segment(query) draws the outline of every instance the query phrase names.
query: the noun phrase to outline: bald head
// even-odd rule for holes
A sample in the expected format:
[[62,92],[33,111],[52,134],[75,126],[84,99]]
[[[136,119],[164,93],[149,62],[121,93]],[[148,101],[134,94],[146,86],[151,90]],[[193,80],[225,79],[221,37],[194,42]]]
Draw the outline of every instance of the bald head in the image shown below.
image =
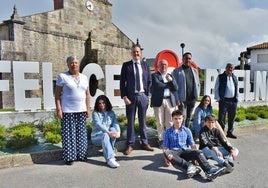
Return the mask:
[[166,73],[167,71],[168,65],[168,61],[165,59],[163,59],[159,61],[158,64],[158,71],[162,73]]

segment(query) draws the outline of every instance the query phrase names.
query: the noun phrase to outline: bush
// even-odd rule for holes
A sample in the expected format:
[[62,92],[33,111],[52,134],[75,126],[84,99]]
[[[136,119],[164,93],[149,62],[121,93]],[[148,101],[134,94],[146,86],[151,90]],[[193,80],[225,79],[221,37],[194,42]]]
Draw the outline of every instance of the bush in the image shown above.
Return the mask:
[[1,125],[0,126],[0,139],[2,139],[6,138],[6,130],[5,126]]
[[246,113],[246,109],[243,107],[238,107],[237,110],[237,114],[245,114]]
[[121,126],[124,127],[122,126],[127,126],[127,119],[125,115],[118,115],[117,118],[118,122],[121,128]]
[[0,150],[2,148],[4,144],[2,143],[5,141],[1,140],[0,141]]
[[[126,116],[121,114],[122,115],[117,116],[117,118],[121,131],[125,129],[127,125],[127,120]],[[151,127],[155,129],[157,128],[157,122],[154,116],[147,116],[146,119],[146,125]],[[135,132],[139,131],[139,126],[138,119],[136,119],[134,123],[134,126]]]
[[218,118],[218,110],[217,109],[213,109],[213,112],[214,116]]
[[54,120],[50,122],[44,123],[43,127],[43,131],[46,135],[46,132],[60,133],[59,134],[61,133],[61,123],[60,119],[56,118]]
[[117,118],[121,131],[122,132],[126,129],[127,123],[127,119],[125,115],[121,114],[122,115],[118,115]]
[[252,113],[247,113],[246,115],[246,119],[251,120],[257,120],[258,118],[258,116],[256,114]]
[[56,133],[48,131],[48,133],[47,131],[45,137],[47,142],[52,143],[56,143],[56,144],[61,142],[62,138],[61,139],[61,134]]
[[257,108],[253,106],[251,106],[246,109],[246,113],[257,113]]
[[91,122],[87,122],[87,133],[88,139],[89,141],[91,137],[92,127],[92,123]]
[[6,138],[6,130],[5,126],[1,125],[0,126],[0,148],[2,148],[4,143],[4,141]]
[[147,126],[151,126],[152,128],[157,129],[157,122],[154,116],[149,116],[147,117],[146,118],[146,124]]
[[44,122],[43,129],[44,135],[46,139],[46,142],[53,143],[60,143],[61,141],[61,120],[55,116],[54,117],[53,121],[45,123]]
[[244,121],[246,118],[245,114],[237,114],[235,118],[235,121],[238,122]]
[[240,122],[245,120],[246,118],[246,114],[245,116],[246,112],[246,109],[243,107],[238,107],[237,110],[235,120],[236,122]]
[[134,127],[135,132],[139,132],[140,128],[139,127],[139,123],[136,121],[135,120]]
[[31,124],[24,123],[22,123],[17,126],[13,127],[11,131],[10,136],[7,140],[6,147],[9,148],[14,149],[18,149],[27,148],[33,145],[37,144],[37,140],[34,136],[35,130],[34,131],[34,126],[30,123]]
[[122,114],[120,115],[118,115],[117,118],[118,122],[123,122],[127,120],[126,116]]
[[257,115],[261,118],[266,119],[268,118],[268,111],[262,110],[260,110]]

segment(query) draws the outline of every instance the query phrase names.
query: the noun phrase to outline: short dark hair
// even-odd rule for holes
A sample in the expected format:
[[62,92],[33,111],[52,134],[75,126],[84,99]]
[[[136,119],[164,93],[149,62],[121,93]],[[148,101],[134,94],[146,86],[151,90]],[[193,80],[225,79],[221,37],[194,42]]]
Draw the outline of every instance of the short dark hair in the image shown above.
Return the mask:
[[112,106],[110,101],[108,97],[104,95],[99,95],[101,96],[98,96],[95,102],[94,109],[95,111],[100,112],[99,106],[97,105],[99,105],[99,101],[102,100],[103,100],[106,106],[106,110],[108,111],[112,110]]
[[183,114],[181,110],[174,110],[172,113],[172,117],[177,116],[183,116]]
[[142,49],[140,45],[138,44],[134,44],[131,48],[132,50],[136,48],[137,47],[141,50]]
[[190,52],[185,52],[183,55],[183,58],[187,55],[193,56],[192,55]]
[[212,114],[208,115],[205,117],[205,122],[210,121],[216,121],[216,119],[214,115]]

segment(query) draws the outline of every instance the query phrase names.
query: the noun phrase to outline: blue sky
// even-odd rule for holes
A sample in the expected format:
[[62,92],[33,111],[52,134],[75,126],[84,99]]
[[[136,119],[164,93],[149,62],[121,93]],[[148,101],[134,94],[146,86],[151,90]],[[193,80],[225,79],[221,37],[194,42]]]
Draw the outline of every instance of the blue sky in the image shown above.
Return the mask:
[[[194,61],[202,68],[223,68],[227,62],[231,62],[235,64],[239,64],[238,59],[240,52],[245,51],[247,47],[264,42],[268,42],[268,24],[266,24],[268,15],[268,0],[204,0],[200,1],[194,0],[137,0],[133,1],[121,0],[109,0],[113,4],[112,11],[113,21],[128,37],[134,41],[138,38],[144,49],[143,54],[146,58],[154,58],[160,50],[169,49],[177,53],[180,59],[181,53],[180,43],[186,43],[185,50],[192,52]],[[0,22],[9,19],[12,14],[14,4],[16,4],[17,9],[20,16],[24,16],[53,10],[53,0],[5,0],[0,7]]]
[[245,6],[247,8],[259,8],[266,9],[268,8],[268,4],[266,0],[243,0],[242,2]]

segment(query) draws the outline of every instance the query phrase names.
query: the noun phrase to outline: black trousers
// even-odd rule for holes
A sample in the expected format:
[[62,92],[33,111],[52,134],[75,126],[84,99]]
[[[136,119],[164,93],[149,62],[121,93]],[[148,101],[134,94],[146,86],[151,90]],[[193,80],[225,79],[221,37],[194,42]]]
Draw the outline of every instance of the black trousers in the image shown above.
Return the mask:
[[218,119],[219,123],[224,131],[225,127],[225,123],[226,115],[227,112],[228,118],[228,127],[227,134],[228,134],[232,133],[234,129],[233,125],[234,125],[236,113],[237,107],[237,101],[234,99],[224,99],[219,101],[219,108]]
[[195,107],[195,105],[196,101],[186,101],[179,107],[180,111],[181,109],[184,115],[184,122],[185,126],[189,128],[190,127],[190,123],[192,114]]
[[[165,155],[167,159],[171,162],[173,166],[179,168],[183,168],[185,171],[191,163],[188,161],[194,161],[196,160],[199,164],[203,171],[207,172],[208,171],[211,169],[211,165],[209,163],[201,150],[188,149],[184,150],[185,149],[181,149],[177,150],[166,150]],[[173,156],[171,160],[168,159],[168,155],[170,154]]]

